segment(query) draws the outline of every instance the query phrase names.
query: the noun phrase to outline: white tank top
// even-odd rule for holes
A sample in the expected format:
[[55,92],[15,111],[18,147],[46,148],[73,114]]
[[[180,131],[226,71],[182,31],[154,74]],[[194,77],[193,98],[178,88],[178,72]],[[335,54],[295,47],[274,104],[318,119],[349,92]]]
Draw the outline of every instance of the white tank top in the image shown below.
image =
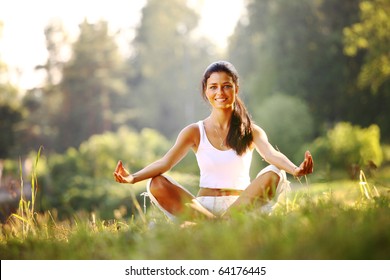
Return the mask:
[[240,156],[232,149],[222,151],[215,148],[209,141],[206,134],[203,121],[199,121],[198,124],[200,132],[200,142],[196,154],[198,164],[200,171],[200,187],[209,188],[244,190],[250,183],[250,178],[249,174],[252,158],[253,150],[248,149],[244,154]]

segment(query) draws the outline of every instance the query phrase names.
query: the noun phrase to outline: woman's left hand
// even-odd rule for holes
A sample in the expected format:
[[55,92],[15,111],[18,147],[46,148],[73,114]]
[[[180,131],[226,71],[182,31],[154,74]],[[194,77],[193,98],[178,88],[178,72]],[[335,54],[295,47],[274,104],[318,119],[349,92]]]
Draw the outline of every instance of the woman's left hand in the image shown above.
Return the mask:
[[301,163],[299,167],[295,168],[292,175],[295,177],[298,177],[303,176],[308,174],[313,173],[313,169],[314,165],[312,157],[309,151],[306,151],[305,154],[305,158],[303,162]]

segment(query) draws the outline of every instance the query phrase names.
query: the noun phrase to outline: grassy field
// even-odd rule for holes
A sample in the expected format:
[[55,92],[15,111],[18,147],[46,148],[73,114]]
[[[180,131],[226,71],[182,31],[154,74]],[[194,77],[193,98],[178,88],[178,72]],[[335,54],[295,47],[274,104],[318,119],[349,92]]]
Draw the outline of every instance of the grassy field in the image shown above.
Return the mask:
[[33,210],[33,201],[21,201],[19,213],[11,218],[8,223],[1,225],[0,240],[0,259],[81,260],[87,259],[94,260],[144,259],[148,260],[209,259],[268,259],[272,260],[289,259],[305,260],[348,259],[390,259],[390,202],[389,188],[382,186],[373,187],[362,175],[359,181],[342,181],[312,184],[294,182],[294,189],[287,204],[279,207],[271,214],[263,214],[257,209],[251,209],[245,212],[233,213],[232,218],[227,220],[197,220],[195,226],[184,228],[180,226],[182,221],[170,222],[156,209],[149,208],[145,216],[140,208],[139,214],[132,217],[106,221],[87,213],[76,213],[73,219],[58,221],[55,211],[36,215]]

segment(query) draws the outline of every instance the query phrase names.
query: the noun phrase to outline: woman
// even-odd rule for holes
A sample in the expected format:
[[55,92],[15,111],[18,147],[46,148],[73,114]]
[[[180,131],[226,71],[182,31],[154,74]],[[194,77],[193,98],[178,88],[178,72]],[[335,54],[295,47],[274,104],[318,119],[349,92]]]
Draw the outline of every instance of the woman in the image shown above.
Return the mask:
[[[313,162],[311,154],[307,151],[303,161],[298,167],[283,154],[275,149],[268,141],[266,133],[258,126],[253,123],[243,103],[239,97],[239,79],[237,71],[231,63],[224,61],[219,61],[209,65],[203,76],[202,85],[202,94],[204,99],[208,101],[211,106],[211,113],[206,119],[187,126],[179,134],[175,144],[162,158],[133,174],[128,172],[119,161],[113,175],[117,182],[132,184],[150,178],[147,188],[152,201],[168,216],[172,218],[187,211],[200,212],[209,217],[228,215],[230,210],[255,204],[266,205],[272,199],[290,188],[286,176],[286,171],[295,177],[302,176],[313,172]],[[194,150],[200,170],[200,189],[196,198],[172,179],[163,174],[172,168],[187,154],[190,149]],[[250,182],[249,171],[254,149],[271,165],[262,170],[254,180]]]

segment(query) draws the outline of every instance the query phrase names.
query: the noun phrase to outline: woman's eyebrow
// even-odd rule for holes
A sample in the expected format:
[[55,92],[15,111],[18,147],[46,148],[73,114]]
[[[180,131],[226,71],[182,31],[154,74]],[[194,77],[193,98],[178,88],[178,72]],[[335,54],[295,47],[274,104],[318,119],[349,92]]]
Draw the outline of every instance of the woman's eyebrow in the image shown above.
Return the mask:
[[[226,81],[222,82],[222,84],[233,84],[233,82],[229,81]],[[209,85],[214,84],[218,84],[218,82],[208,82],[207,84]]]

